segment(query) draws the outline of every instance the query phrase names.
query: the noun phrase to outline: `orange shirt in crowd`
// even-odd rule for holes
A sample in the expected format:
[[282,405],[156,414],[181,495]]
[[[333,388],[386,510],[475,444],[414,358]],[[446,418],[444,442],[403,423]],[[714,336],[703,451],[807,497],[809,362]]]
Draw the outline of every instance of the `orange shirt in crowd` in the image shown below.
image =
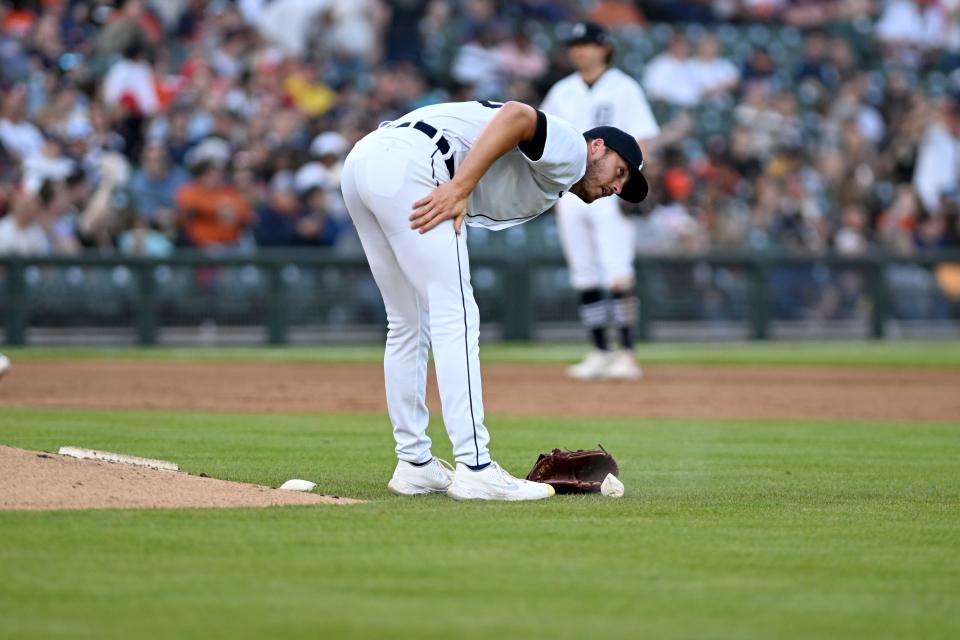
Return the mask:
[[205,247],[213,245],[230,245],[236,243],[244,229],[252,223],[252,211],[250,205],[240,192],[227,184],[210,188],[195,182],[190,182],[182,187],[176,195],[178,222],[193,245],[199,247]]

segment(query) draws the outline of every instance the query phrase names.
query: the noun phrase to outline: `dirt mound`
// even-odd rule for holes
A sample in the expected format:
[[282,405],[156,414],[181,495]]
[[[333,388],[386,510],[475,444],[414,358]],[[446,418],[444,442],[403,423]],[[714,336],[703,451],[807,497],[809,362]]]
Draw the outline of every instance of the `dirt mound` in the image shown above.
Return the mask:
[[102,509],[109,508],[221,508],[327,504],[352,504],[360,501],[337,497],[273,489],[268,487],[189,475],[184,473],[151,469],[123,464],[77,459],[71,457],[0,446],[0,469],[4,470],[0,484],[0,510]]

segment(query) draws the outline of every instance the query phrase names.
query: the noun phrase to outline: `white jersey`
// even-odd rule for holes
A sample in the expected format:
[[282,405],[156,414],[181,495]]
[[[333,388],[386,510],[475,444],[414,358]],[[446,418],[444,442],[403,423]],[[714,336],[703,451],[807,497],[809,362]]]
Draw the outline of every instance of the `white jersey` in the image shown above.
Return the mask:
[[[536,217],[551,207],[586,173],[587,146],[581,131],[567,121],[547,114],[547,130],[543,153],[539,159],[531,160],[518,148],[514,148],[495,161],[481,179],[469,197],[466,222],[470,225],[501,229],[516,225]],[[479,102],[445,103],[420,108],[390,124],[421,121],[435,128],[450,143],[456,168],[460,165],[486,124],[496,113],[501,103]]]
[[614,126],[641,140],[655,137],[660,130],[641,87],[633,78],[617,68],[609,68],[589,87],[577,72],[559,81],[550,89],[541,106],[542,111],[567,120],[580,130],[585,131],[597,126]]

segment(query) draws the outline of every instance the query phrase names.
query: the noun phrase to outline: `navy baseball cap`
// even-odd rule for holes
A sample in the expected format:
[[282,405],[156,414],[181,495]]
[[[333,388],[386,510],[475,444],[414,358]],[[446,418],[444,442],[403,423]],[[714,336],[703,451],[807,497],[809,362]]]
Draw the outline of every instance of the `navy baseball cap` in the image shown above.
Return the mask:
[[638,203],[644,200],[648,193],[648,184],[641,172],[644,162],[641,149],[635,138],[618,128],[609,126],[601,126],[585,131],[584,136],[588,139],[602,139],[607,147],[619,154],[626,162],[629,168],[630,176],[618,196],[628,202]]
[[584,21],[576,23],[573,26],[569,37],[565,40],[565,44],[568,46],[582,44],[610,45],[609,37],[605,29],[597,23]]

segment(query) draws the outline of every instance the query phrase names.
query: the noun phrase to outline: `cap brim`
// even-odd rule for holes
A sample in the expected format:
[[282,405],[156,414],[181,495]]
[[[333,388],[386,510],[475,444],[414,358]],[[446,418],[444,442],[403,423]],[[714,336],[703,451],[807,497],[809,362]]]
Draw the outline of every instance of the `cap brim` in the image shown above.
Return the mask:
[[619,195],[621,199],[634,204],[642,202],[648,194],[649,187],[647,182],[640,170],[631,167],[631,176],[622,189]]
[[591,44],[601,46],[608,46],[609,42],[598,42],[597,40],[587,37],[583,37],[579,38],[575,38],[567,40],[564,43],[566,47],[577,46],[575,45]]

